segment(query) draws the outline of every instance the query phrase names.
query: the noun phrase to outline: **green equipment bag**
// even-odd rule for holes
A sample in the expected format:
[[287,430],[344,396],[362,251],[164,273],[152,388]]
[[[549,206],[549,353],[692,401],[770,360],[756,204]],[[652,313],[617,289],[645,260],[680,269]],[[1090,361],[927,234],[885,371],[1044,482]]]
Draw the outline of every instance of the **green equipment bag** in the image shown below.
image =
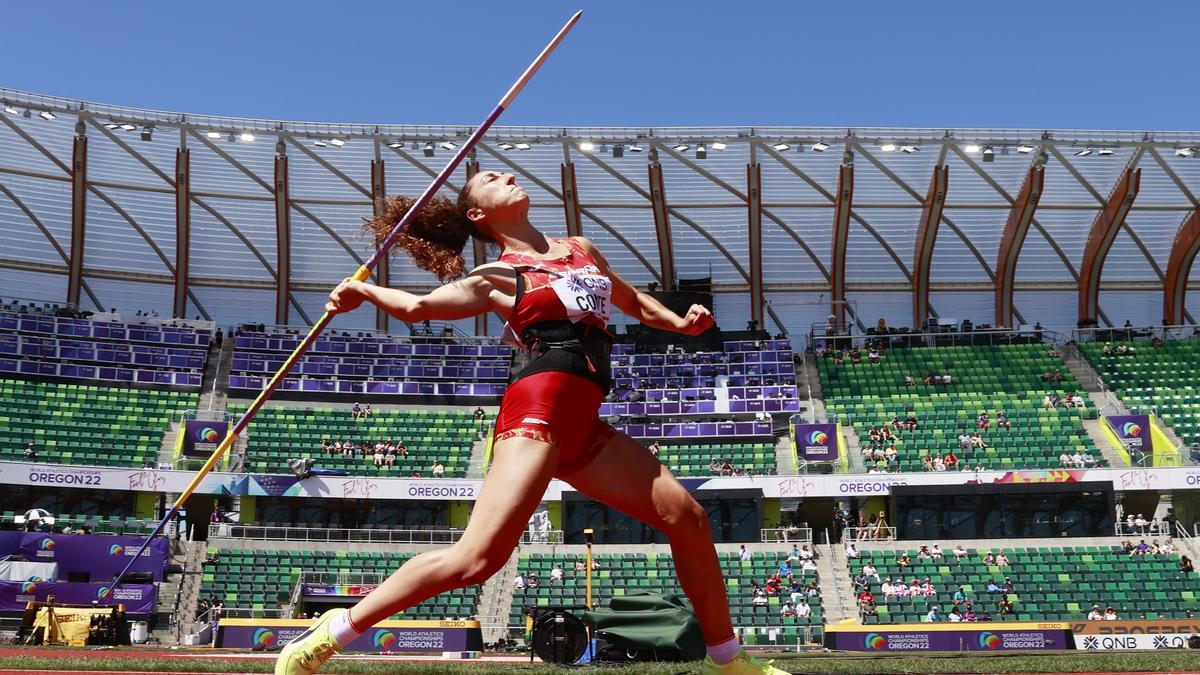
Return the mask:
[[604,643],[624,652],[629,660],[692,661],[704,658],[706,652],[704,639],[694,613],[687,603],[675,596],[663,596],[638,590],[623,596],[613,597],[608,608],[601,608],[584,613],[585,622],[593,628],[593,635],[599,641],[597,659],[605,655]]

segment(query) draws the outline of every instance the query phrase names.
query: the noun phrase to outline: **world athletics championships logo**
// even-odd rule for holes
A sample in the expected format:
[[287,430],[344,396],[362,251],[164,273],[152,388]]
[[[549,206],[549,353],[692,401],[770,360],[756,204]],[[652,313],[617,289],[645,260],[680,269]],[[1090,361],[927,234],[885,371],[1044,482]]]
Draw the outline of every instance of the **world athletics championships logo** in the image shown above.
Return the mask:
[[217,442],[219,436],[217,431],[210,427],[206,427],[199,429],[196,433],[196,440],[200,442],[205,442],[210,443]]
[[993,633],[985,631],[980,634],[978,639],[980,648],[985,649],[995,649],[1001,645],[1001,638],[997,635]]
[[35,583],[31,581],[27,581],[22,583],[21,588],[21,594],[31,594],[35,593],[37,587]]
[[1123,436],[1130,437],[1139,437],[1142,431],[1141,427],[1137,424],[1133,422],[1125,422],[1121,428]]
[[109,550],[109,554],[114,556],[118,556],[123,555],[124,551],[123,547],[119,545],[112,545]]
[[48,538],[43,538],[38,545],[41,550],[53,550],[55,547],[55,540]]
[[824,431],[818,430],[813,430],[808,435],[808,443],[811,445],[827,445],[829,437]]
[[868,650],[881,651],[885,648],[887,643],[885,637],[877,633],[868,633],[864,639],[864,645]]
[[269,647],[275,644],[277,638],[273,632],[265,628],[258,628],[254,634],[253,638],[253,642],[255,646]]
[[375,647],[383,651],[390,651],[397,641],[396,635],[389,631],[385,630],[380,630],[373,636],[373,643]]
[[41,583],[46,581],[45,579],[39,576],[35,575],[30,577],[25,581],[35,583]]
[[97,589],[96,595],[98,599],[103,600],[107,598],[110,594],[110,588],[106,586],[102,586]]

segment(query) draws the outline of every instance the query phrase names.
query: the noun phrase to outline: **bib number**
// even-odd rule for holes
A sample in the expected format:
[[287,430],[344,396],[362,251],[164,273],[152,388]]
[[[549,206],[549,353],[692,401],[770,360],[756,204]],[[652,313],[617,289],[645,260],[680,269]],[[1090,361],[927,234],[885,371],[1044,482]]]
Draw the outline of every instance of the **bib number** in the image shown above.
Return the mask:
[[611,302],[612,284],[607,276],[591,274],[575,274],[560,277],[551,282],[552,287],[565,307],[568,318],[573,322],[577,322],[586,316],[591,315],[599,319],[605,324],[609,323]]

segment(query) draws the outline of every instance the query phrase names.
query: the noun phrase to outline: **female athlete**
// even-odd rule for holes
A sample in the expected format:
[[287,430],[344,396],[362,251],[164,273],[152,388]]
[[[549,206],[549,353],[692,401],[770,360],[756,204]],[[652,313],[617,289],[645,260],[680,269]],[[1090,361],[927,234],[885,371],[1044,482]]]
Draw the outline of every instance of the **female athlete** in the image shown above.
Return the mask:
[[[503,397],[495,430],[494,458],[463,536],[449,548],[417,554],[350,610],[331,610],[282,650],[275,671],[277,675],[311,674],[341,648],[374,624],[442,592],[487,581],[504,566],[552,478],[559,478],[590,497],[646,523],[668,536],[681,586],[692,603],[708,647],[702,673],[783,673],[741,651],[732,628],[727,596],[705,509],[643,445],[598,419],[599,404],[610,387],[611,335],[606,331],[611,305],[651,327],[695,336],[714,325],[710,311],[694,304],[682,318],[614,273],[596,247],[584,237],[549,238],[528,220],[529,197],[511,174],[483,170],[467,181],[456,202],[435,198],[396,240],[421,267],[450,282],[423,296],[348,280],[332,291],[326,310],[346,313],[369,301],[405,323],[461,319],[491,311],[507,319],[506,335],[532,357]],[[474,269],[464,277],[462,251],[471,236],[501,248],[499,260]],[[365,228],[380,237],[389,233],[415,200],[394,196]]]

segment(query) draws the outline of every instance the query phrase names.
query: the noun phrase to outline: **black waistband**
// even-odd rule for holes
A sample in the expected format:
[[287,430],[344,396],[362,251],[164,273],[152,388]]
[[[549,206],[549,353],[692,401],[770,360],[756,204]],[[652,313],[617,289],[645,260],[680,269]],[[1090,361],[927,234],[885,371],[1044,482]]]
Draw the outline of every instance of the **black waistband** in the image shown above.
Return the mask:
[[519,337],[530,349],[530,360],[521,370],[516,379],[541,372],[560,371],[581,375],[597,383],[606,393],[611,387],[611,347],[614,337],[605,330],[590,324],[572,322],[568,320],[551,320],[528,326]]

